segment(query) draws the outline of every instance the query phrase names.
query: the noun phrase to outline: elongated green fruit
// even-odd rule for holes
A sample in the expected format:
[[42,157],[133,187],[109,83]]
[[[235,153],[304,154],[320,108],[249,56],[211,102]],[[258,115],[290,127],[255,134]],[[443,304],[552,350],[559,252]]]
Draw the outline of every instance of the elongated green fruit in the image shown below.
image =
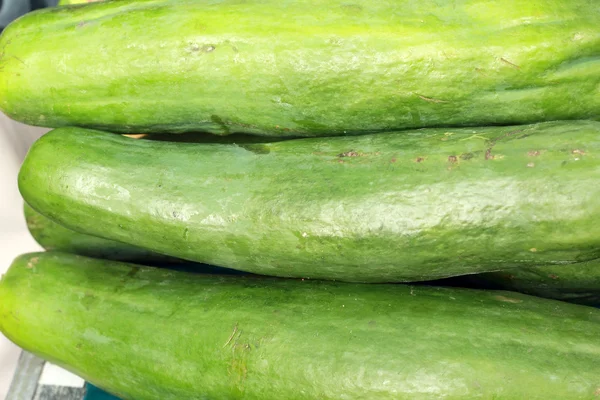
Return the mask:
[[414,281],[527,266],[566,263],[600,259],[600,122],[581,121],[547,123],[529,126],[455,129],[432,129],[391,134],[297,140],[242,145],[177,143],[138,140],[80,128],[60,128],[46,135],[33,145],[20,171],[19,186],[24,199],[39,212],[68,227],[92,235],[128,243],[180,258],[267,275],[336,279],[352,281]]
[[[600,306],[600,263],[597,259],[591,261],[567,265],[514,268],[506,272],[500,271],[458,277],[457,286],[481,287],[516,291],[542,297],[595,306]],[[141,249],[135,246],[83,234],[64,227],[43,216],[25,204],[28,228],[38,243],[48,250],[56,250],[93,257],[127,261],[135,261],[163,265],[168,257]],[[197,270],[199,266],[190,264],[185,266],[189,270]],[[435,282],[440,285],[448,285],[448,279]]]
[[24,204],[24,212],[29,231],[38,244],[47,250],[55,250],[92,257],[126,261],[164,262],[168,261],[172,262],[177,259],[156,253],[128,244],[96,237],[78,232],[63,226],[53,221],[34,210],[29,205]]
[[290,135],[321,136],[436,126],[518,124],[550,120],[600,118],[600,2],[592,0],[490,0],[351,0],[261,0],[126,0],[105,2],[78,7],[44,9],[21,18],[7,29],[0,40],[0,109],[13,118],[34,125],[54,127],[76,125],[121,132],[175,132],[204,130],[224,135],[235,131],[280,136]]
[[126,400],[249,399],[481,399],[592,399],[600,388],[600,311],[592,308],[547,300],[514,293],[397,285],[369,285],[247,277],[229,277],[183,273],[50,252],[18,257],[0,283],[0,330],[19,346],[68,369]]
[[494,272],[468,276],[469,282],[490,288],[516,291],[533,295],[600,307],[600,259],[569,265],[534,267],[528,267],[499,272]]

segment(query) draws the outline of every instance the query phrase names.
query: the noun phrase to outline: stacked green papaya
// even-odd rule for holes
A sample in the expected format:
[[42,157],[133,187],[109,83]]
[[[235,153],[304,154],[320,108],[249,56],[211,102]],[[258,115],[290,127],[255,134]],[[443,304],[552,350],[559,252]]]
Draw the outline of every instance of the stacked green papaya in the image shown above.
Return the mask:
[[521,2],[472,0],[351,2],[291,1],[120,0],[36,11],[12,23],[0,37],[0,109],[16,121],[54,128],[32,146],[17,177],[30,233],[48,251],[19,256],[0,282],[0,331],[19,346],[68,369],[125,400],[246,399],[455,399],[464,398],[591,399],[600,394],[600,241],[600,17],[600,4],[586,0]]

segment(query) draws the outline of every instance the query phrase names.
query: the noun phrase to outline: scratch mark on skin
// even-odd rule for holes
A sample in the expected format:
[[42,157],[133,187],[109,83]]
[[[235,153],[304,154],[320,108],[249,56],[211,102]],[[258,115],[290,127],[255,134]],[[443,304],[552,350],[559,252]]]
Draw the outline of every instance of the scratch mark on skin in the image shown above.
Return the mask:
[[522,303],[522,300],[511,298],[499,295],[494,297],[496,298],[496,299],[504,302],[515,303]]
[[449,103],[448,101],[432,98],[420,95],[421,94],[417,94],[418,97],[425,101],[433,103]]
[[481,68],[476,67],[475,70],[478,73],[484,76],[490,76]]
[[25,62],[23,60],[16,56],[12,55],[11,57],[12,57],[19,61],[20,62],[24,65],[25,65]]
[[503,58],[500,58],[501,61],[511,66],[516,69],[519,69],[520,71],[521,67],[520,66],[513,63]]
[[238,329],[238,324],[236,323],[234,327],[233,331],[226,342],[223,346],[224,349],[232,340],[236,333]]
[[516,130],[508,132],[507,133],[500,137],[495,139],[492,139],[489,147],[486,151],[485,156],[485,160],[490,160],[495,158],[491,153],[493,148],[497,142],[507,137],[509,137],[521,132],[523,131],[521,130]]

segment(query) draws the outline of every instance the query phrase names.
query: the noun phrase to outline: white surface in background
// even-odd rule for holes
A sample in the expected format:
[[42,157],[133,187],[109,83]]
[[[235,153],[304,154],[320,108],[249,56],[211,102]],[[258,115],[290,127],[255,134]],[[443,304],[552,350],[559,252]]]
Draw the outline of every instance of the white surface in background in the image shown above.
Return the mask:
[[[46,129],[30,127],[10,120],[4,115],[0,113],[0,274],[4,273],[14,258],[20,254],[40,250],[41,248],[28,233],[23,214],[23,202],[19,194],[17,186],[17,176],[20,165],[31,143],[48,130]],[[20,351],[17,347],[0,334],[0,400],[5,398],[11,381]]]
[[53,364],[47,362],[44,366],[40,377],[38,383],[41,385],[52,385],[66,387],[71,387],[82,388],[86,382],[83,379]]

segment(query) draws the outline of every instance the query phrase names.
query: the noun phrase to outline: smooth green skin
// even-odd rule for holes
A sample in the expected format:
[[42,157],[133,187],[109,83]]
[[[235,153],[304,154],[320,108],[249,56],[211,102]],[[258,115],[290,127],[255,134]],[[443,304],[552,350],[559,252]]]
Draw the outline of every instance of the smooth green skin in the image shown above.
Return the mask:
[[600,122],[583,121],[545,123],[532,126],[417,130],[398,135],[391,134],[290,140],[272,143],[240,144],[174,143],[132,139],[108,133],[77,128],[59,128],[43,136],[31,148],[19,173],[19,188],[26,202],[39,212],[65,226],[87,234],[131,244],[179,258],[266,275],[373,282],[430,280],[437,278],[525,266],[569,263],[600,258]]
[[[568,265],[514,268],[506,272],[502,271],[462,276],[458,277],[457,286],[481,287],[515,291],[547,298],[562,300],[585,305],[600,306],[600,259]],[[47,250],[55,250],[92,257],[124,261],[149,262],[153,264],[169,261],[169,257],[148,251],[135,246],[83,234],[64,227],[43,216],[25,203],[25,213],[29,230],[36,241]],[[198,269],[198,265],[185,265],[190,270]],[[442,280],[435,283],[444,286],[446,281]]]
[[373,285],[192,274],[50,252],[24,255],[16,260],[0,283],[0,330],[16,344],[75,373],[126,400],[247,399],[478,399],[593,399],[600,389],[600,310],[515,293],[397,285]]
[[519,124],[560,119],[600,119],[600,3],[596,0],[499,0],[378,0],[333,1],[329,0],[124,0],[41,10],[22,17],[8,27],[0,40],[0,109],[13,118],[29,124],[52,127],[83,126],[118,132],[177,132],[201,130],[223,135],[240,132],[278,136],[294,135],[317,136],[360,133],[435,126]]
[[123,261],[152,262],[176,261],[171,257],[166,256],[128,244],[84,234],[65,227],[44,216],[25,204],[24,207],[24,212],[28,229],[31,234],[38,244],[47,250],[55,250],[92,257]]
[[516,291],[532,295],[600,307],[600,259],[571,265],[533,267],[519,268],[504,272],[496,272],[473,275],[468,277],[471,283],[483,285],[487,288],[491,288]]
[[[568,265],[514,268],[506,272],[502,271],[470,275],[458,277],[457,286],[481,287],[515,291],[538,296],[592,306],[600,306],[600,259]],[[99,238],[74,231],[54,222],[40,214],[25,204],[25,213],[29,230],[37,242],[47,250],[55,250],[92,257],[126,261],[149,262],[153,264],[165,262],[166,256],[151,252],[132,245]],[[188,270],[197,270],[199,266],[187,264]],[[447,280],[434,282],[439,285],[447,285]]]

